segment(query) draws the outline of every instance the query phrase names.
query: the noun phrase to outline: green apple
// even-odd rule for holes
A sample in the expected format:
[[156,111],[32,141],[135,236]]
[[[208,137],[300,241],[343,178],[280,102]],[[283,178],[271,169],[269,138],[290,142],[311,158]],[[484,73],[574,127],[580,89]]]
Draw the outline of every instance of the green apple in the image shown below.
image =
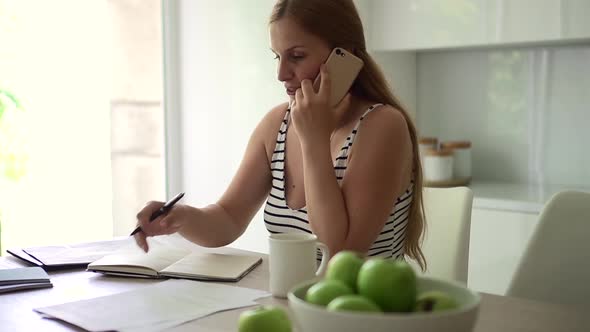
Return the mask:
[[449,310],[457,308],[458,306],[457,302],[449,295],[441,291],[429,291],[420,294],[417,299],[416,304],[414,310],[420,312],[429,312]]
[[324,279],[309,288],[306,293],[305,300],[310,303],[323,306],[327,306],[332,300],[340,296],[345,295],[353,294],[355,292],[343,282],[339,280],[332,280]]
[[383,311],[390,312],[409,312],[413,310],[416,301],[417,285],[416,276],[414,270],[407,262],[399,260],[392,260],[381,258],[371,258],[364,263],[361,268],[358,275],[357,284],[358,293],[370,299],[379,305]]
[[291,332],[292,330],[290,321],[286,313],[282,308],[274,306],[261,306],[254,309],[248,310],[240,314],[238,324],[239,332]]
[[359,254],[353,251],[345,251],[347,250],[339,252],[331,258],[328,264],[325,279],[334,280],[340,280],[350,287],[354,291],[356,291],[357,283],[357,276],[360,269],[363,264],[364,260]]
[[356,294],[350,294],[337,297],[328,304],[327,309],[329,311],[353,311],[376,312],[382,312],[379,306],[369,299],[360,295]]

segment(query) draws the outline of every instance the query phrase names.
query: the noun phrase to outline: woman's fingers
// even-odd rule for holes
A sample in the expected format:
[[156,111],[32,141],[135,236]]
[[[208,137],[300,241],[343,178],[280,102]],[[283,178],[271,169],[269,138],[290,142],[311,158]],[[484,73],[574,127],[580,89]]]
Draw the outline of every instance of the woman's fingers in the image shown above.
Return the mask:
[[321,81],[320,84],[319,95],[324,95],[329,96],[331,83],[331,79],[325,64],[323,64],[320,68]]
[[295,104],[298,105],[302,105],[303,103],[303,93],[301,88],[300,88],[296,90],[295,97]]
[[151,201],[147,203],[145,207],[137,214],[137,225],[142,229],[138,233],[134,234],[135,241],[140,248],[146,252],[150,249],[147,241],[147,237],[150,236],[158,235],[157,218],[154,222],[150,222],[150,218],[153,213],[162,207],[164,203],[162,202]]
[[180,206],[178,204],[166,214],[159,217],[152,221],[150,219],[152,214],[163,206],[164,202],[149,202],[137,215],[137,225],[141,227],[141,231],[133,235],[138,246],[146,252],[149,250],[147,239],[147,237],[152,236],[172,234],[177,232],[180,230],[183,218]]
[[315,93],[313,89],[313,86],[311,80],[306,79],[301,82],[301,89],[303,93],[303,97],[308,99],[312,97]]
[[[155,235],[156,230],[154,226],[154,223],[150,221],[151,215],[156,211],[161,208],[164,204],[163,202],[157,202],[153,201],[146,204],[146,205],[137,215],[138,226],[141,226],[142,232],[148,235]],[[156,219],[154,222],[158,220]]]
[[154,212],[161,208],[164,204],[163,202],[151,201],[146,204],[146,206],[136,215],[137,219],[141,224],[142,226],[148,224],[151,216]]
[[136,243],[144,252],[148,252],[149,248],[149,246],[147,242],[146,236],[143,232],[139,232],[134,235],[134,236]]

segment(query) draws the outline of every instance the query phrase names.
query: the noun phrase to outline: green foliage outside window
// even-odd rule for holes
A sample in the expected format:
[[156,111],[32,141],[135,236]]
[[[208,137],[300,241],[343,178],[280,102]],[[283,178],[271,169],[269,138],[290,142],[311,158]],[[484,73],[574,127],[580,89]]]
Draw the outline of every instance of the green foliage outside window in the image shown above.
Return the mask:
[[18,99],[11,93],[6,90],[0,89],[0,183],[7,181],[7,180],[12,182],[17,181],[25,175],[28,157],[25,150],[24,119],[24,110]]
[[[24,110],[18,99],[11,93],[6,90],[0,89],[0,190],[10,190],[10,186],[6,186],[11,183],[16,183],[26,174],[26,166],[28,158],[25,147],[26,138],[24,134],[25,125]],[[2,212],[0,209],[0,228],[2,221]],[[0,192],[0,194],[8,194],[5,192]],[[2,253],[0,245],[0,254]]]

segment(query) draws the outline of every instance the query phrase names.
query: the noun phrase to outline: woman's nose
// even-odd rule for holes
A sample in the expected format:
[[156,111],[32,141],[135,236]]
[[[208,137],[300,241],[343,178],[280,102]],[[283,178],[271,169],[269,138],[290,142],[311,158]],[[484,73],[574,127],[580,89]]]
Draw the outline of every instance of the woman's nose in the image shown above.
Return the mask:
[[284,62],[280,59],[279,62],[277,70],[277,76],[278,80],[282,82],[290,80],[293,76],[293,72],[292,71],[289,67],[288,63]]

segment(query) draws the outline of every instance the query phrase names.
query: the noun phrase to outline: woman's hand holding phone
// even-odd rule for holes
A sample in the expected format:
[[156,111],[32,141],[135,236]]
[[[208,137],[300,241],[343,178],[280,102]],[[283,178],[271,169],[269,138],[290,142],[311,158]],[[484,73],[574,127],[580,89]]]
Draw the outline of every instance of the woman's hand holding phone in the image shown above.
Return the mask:
[[316,92],[313,87],[313,81],[305,79],[301,83],[301,87],[295,92],[295,100],[291,108],[293,125],[298,135],[302,145],[317,142],[323,140],[329,141],[331,135],[335,128],[337,116],[350,106],[350,95],[348,92],[343,99],[334,108],[330,104],[331,81],[330,76],[325,65],[321,65],[320,74],[321,78],[319,90]]

